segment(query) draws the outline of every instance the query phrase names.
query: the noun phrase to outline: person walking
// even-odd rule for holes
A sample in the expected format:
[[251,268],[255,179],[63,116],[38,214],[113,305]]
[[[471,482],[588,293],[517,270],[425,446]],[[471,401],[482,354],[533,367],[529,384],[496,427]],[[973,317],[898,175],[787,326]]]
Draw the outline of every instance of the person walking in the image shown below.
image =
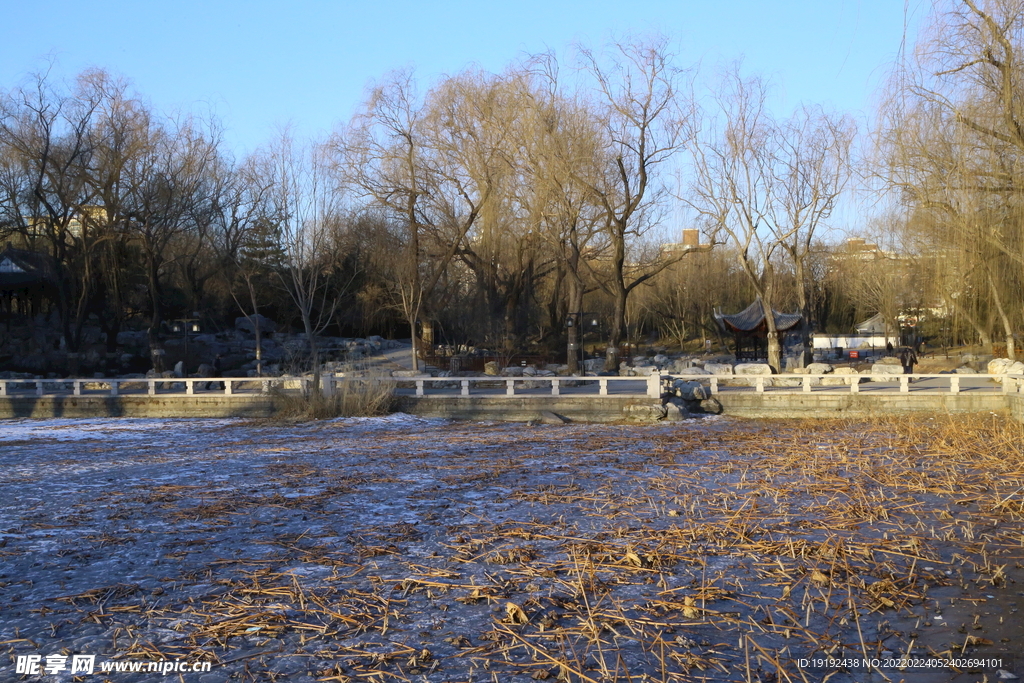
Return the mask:
[[913,374],[914,365],[918,364],[918,359],[912,348],[908,347],[903,347],[899,356],[900,361],[903,368],[903,374]]

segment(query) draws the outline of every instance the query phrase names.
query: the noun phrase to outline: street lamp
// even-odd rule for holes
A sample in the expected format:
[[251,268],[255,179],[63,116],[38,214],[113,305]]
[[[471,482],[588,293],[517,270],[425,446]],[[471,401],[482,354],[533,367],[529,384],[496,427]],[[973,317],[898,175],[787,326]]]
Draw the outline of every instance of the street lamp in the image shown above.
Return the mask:
[[193,317],[176,319],[173,321],[172,330],[175,333],[184,333],[184,366],[185,370],[184,374],[188,376],[188,370],[187,366],[189,357],[189,352],[188,348],[189,340],[189,333],[200,333],[199,316],[199,312],[192,312]]

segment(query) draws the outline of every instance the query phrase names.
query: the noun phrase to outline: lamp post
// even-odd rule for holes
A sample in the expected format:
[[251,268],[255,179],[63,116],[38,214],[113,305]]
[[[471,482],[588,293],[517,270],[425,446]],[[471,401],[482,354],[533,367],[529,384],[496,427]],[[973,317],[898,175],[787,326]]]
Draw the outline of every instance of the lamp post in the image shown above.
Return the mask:
[[188,376],[189,344],[189,333],[198,333],[200,330],[198,312],[193,312],[193,317],[176,319],[173,322],[172,331],[176,333],[180,332],[184,332],[184,374]]

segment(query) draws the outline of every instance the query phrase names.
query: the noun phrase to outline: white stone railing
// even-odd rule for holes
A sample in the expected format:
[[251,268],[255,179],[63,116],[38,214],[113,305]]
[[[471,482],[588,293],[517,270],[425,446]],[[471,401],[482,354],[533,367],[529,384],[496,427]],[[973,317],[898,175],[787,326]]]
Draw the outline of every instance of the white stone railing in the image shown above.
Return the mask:
[[[815,392],[892,393],[893,387],[872,387],[861,382],[898,384],[899,393],[910,393],[910,381],[943,380],[937,385],[920,386],[921,390],[958,394],[965,390],[1001,390],[1003,394],[1024,393],[1024,375],[999,375],[913,374],[909,375],[867,374],[706,375],[677,373],[633,377],[600,376],[460,377],[347,377],[324,374],[321,378],[321,392],[331,396],[346,382],[380,381],[414,389],[414,396],[459,396],[482,395],[480,390],[489,389],[486,395],[522,396],[525,389],[545,388],[552,396],[564,395],[566,389],[575,389],[571,394],[597,396],[641,396],[658,399],[678,379],[696,381],[708,387],[712,396],[718,394],[724,385],[733,391],[808,393]],[[82,379],[0,379],[0,397],[62,395],[81,396],[118,395],[181,396],[205,395],[248,396],[269,393],[273,387],[286,391],[309,391],[314,380],[311,376],[294,377],[270,377]],[[643,392],[621,390],[642,387]],[[209,389],[210,384],[221,384],[218,389]],[[458,388],[458,394],[444,390]],[[977,386],[963,386],[964,381]],[[496,395],[493,389],[504,390]]]
[[[197,395],[197,385],[201,385],[199,391],[211,394],[234,395],[242,384],[259,384],[258,393],[268,393],[273,385],[285,386],[289,383],[295,383],[299,389],[305,390],[312,378],[306,377],[277,377],[261,378],[226,377],[222,378],[163,378],[41,379],[0,379],[0,397],[18,395],[17,388],[23,385],[33,389],[36,396],[69,394],[74,396],[95,395],[99,392],[112,397],[129,393],[122,389],[142,390],[148,395],[166,394]],[[210,384],[222,384],[219,389],[209,389]]]
[[[598,376],[535,376],[513,377],[490,376],[478,377],[436,377],[424,376],[391,378],[387,380],[405,384],[414,384],[416,397],[428,395],[428,387],[440,385],[448,387],[455,383],[459,389],[459,396],[469,396],[473,386],[493,388],[504,386],[504,395],[509,396],[522,395],[516,393],[516,385],[528,384],[533,389],[537,383],[550,385],[550,395],[557,396],[562,395],[562,389],[581,385],[588,386],[597,386],[597,396],[620,395],[628,395],[608,389],[616,383],[629,383],[634,387],[642,383],[645,387],[644,392],[640,395],[659,399],[662,391],[661,374],[652,375],[636,377]],[[343,381],[342,377],[334,381]]]
[[[764,393],[769,386],[775,391],[805,392],[822,391],[862,393],[862,382],[883,383],[898,383],[900,393],[910,393],[910,383],[922,380],[944,380],[945,387],[926,386],[922,390],[945,390],[945,393],[958,394],[967,388],[976,389],[985,387],[962,387],[963,380],[975,385],[979,379],[994,384],[1001,383],[1002,394],[1024,392],[1024,375],[956,374],[904,374],[900,375],[880,374],[813,374],[757,375],[702,375],[679,373],[663,375],[663,380],[669,383],[677,379],[698,381],[709,386],[712,395],[718,394],[722,385],[741,389],[748,388],[757,393]],[[871,392],[887,390],[882,388],[870,388]],[[780,382],[784,382],[783,386],[775,386]],[[831,380],[827,384],[822,380]]]
[[[56,379],[0,379],[0,396],[51,395],[102,395],[115,396],[127,394],[125,387],[137,395],[144,393],[148,395],[251,395],[255,393],[267,393],[275,386],[283,390],[308,391],[313,380],[310,376],[298,377],[269,377],[261,378],[239,377],[208,378]],[[514,396],[525,389],[524,384],[533,388],[538,384],[550,386],[550,395],[559,396],[563,388],[581,383],[596,385],[598,396],[628,395],[613,388],[616,383],[628,383],[635,387],[641,385],[645,388],[640,395],[658,398],[662,389],[658,374],[645,377],[440,377],[423,376],[403,377],[347,377],[324,374],[321,378],[321,390],[326,395],[333,395],[343,383],[375,381],[409,385],[415,388],[415,395],[453,395],[437,393],[437,389],[455,387],[459,389],[458,396],[467,396],[477,392],[473,389],[502,387],[506,396]],[[208,389],[211,384],[222,384],[222,388]]]

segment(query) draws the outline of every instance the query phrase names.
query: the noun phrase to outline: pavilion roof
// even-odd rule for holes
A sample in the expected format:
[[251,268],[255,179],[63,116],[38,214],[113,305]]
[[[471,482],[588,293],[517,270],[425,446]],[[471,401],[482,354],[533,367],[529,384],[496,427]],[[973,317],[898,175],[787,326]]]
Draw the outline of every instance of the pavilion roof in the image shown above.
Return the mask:
[[[716,312],[715,317],[719,324],[728,331],[748,333],[758,331],[768,331],[761,299],[757,298],[752,304],[739,313],[727,315]],[[797,326],[802,321],[802,316],[798,314],[786,314],[772,310],[776,329],[781,332],[789,330]]]

